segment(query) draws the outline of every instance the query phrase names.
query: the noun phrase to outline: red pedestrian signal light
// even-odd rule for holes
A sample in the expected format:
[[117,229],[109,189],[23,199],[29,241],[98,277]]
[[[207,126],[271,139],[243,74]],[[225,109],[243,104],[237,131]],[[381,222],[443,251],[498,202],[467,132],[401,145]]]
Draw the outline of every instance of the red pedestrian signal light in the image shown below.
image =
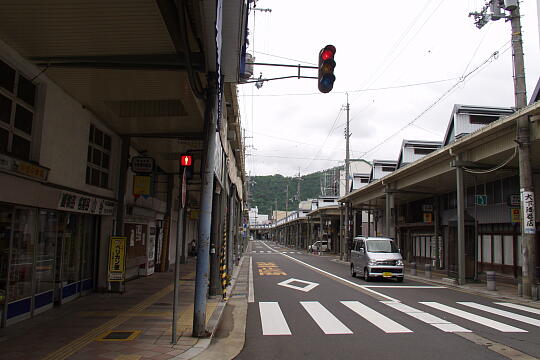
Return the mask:
[[180,165],[184,167],[188,167],[192,165],[192,155],[181,155],[180,158]]
[[331,91],[336,78],[334,74],[334,69],[336,65],[334,58],[336,49],[333,45],[328,45],[320,50],[318,66],[319,70],[318,75],[318,87],[319,91],[323,93],[327,93]]

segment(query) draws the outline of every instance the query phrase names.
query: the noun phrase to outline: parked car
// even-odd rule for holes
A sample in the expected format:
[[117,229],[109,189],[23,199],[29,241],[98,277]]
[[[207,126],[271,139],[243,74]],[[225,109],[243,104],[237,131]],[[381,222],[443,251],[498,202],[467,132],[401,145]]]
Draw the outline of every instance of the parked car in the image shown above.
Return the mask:
[[358,274],[362,274],[364,280],[369,281],[374,277],[391,278],[395,278],[398,282],[402,282],[404,278],[404,269],[402,257],[399,249],[394,241],[390,238],[374,237],[354,237],[351,250],[351,265],[350,263],[351,274],[354,278]]
[[308,252],[313,252],[324,251],[324,252],[328,250],[328,241],[322,240],[324,241],[317,241],[313,243],[314,244],[308,246]]

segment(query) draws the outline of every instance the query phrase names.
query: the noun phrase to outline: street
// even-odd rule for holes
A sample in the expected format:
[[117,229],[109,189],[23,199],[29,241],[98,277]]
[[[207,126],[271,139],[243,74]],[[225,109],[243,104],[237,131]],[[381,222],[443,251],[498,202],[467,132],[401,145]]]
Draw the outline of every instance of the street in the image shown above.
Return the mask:
[[472,359],[531,359],[540,357],[540,309],[509,303],[440,286],[433,286],[407,279],[402,283],[378,280],[367,283],[361,279],[351,277],[348,265],[330,256],[320,256],[279,246],[272,242],[253,241],[251,249],[252,290],[249,295],[245,347],[236,359],[355,359],[367,357],[377,359],[412,359],[435,358],[440,360],[461,358]]

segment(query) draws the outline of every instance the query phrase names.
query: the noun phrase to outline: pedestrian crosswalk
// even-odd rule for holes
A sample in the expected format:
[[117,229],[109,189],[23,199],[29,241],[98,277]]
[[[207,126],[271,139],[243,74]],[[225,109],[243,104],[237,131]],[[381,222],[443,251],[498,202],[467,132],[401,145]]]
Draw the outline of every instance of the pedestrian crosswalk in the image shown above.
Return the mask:
[[252,251],[251,250],[251,254],[303,254],[303,252],[299,251],[281,251],[275,250],[277,251],[264,250],[266,251],[260,250],[258,251],[256,250]]
[[[505,318],[513,321],[536,327],[540,327],[540,309],[511,303],[497,302],[488,305],[472,302],[457,302],[450,305],[432,301],[418,302],[419,307],[413,306],[395,301],[381,301],[380,303],[388,306],[388,311],[377,310],[359,301],[337,301],[351,312],[344,318],[344,311],[339,311],[340,315],[334,314],[324,305],[318,301],[299,301],[299,307],[286,313],[294,315],[294,320],[287,320],[278,302],[259,302],[259,310],[263,335],[293,335],[289,326],[291,321],[305,321],[301,314],[307,315],[308,321],[313,321],[325,335],[345,335],[354,333],[353,329],[357,321],[366,321],[386,334],[398,334],[415,333],[415,328],[409,320],[406,326],[398,322],[404,318],[399,313],[405,314],[422,323],[430,325],[443,332],[458,333],[471,332],[469,326],[481,327],[507,333],[520,333],[532,331],[502,322],[500,318]],[[444,314],[445,319],[428,312],[432,310]],[[498,320],[490,319],[488,315],[496,315]],[[464,323],[464,327],[450,321],[456,321]],[[461,308],[471,309],[477,313],[464,310]],[[425,307],[428,311],[423,311],[420,307]],[[334,308],[335,304],[327,304]],[[513,308],[515,312],[506,309]],[[301,307],[306,311],[300,312]],[[298,329],[298,325],[292,328]]]

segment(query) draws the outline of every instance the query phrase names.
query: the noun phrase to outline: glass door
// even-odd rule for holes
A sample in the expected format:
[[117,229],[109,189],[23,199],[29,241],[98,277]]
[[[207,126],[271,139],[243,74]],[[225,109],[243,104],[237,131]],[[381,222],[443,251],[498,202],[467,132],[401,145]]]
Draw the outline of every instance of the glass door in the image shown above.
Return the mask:
[[7,301],[7,294],[8,274],[10,247],[12,228],[13,207],[9,206],[0,206],[0,327],[5,326],[5,319],[4,315],[6,310]]
[[32,309],[32,301],[34,290],[34,266],[35,244],[35,233],[36,213],[34,209],[15,208],[13,222],[11,254],[11,260],[9,265],[9,269],[7,289],[7,305],[6,316],[7,324],[21,320],[30,317]]
[[94,286],[94,263],[95,247],[96,243],[95,238],[96,230],[95,232],[96,224],[95,217],[90,215],[84,215],[83,217],[81,234],[82,240],[81,269],[81,292],[87,292],[93,290]]
[[39,234],[36,250],[35,296],[34,303],[34,313],[38,313],[52,307],[53,301],[55,262],[58,226],[58,218],[57,213],[50,211],[40,210],[39,223]]
[[81,260],[80,262],[82,244],[81,233],[81,228],[80,223],[83,216],[71,214],[67,214],[65,217],[65,223],[63,227],[62,246],[61,289],[60,302],[65,302],[70,300],[79,296],[80,290]]

